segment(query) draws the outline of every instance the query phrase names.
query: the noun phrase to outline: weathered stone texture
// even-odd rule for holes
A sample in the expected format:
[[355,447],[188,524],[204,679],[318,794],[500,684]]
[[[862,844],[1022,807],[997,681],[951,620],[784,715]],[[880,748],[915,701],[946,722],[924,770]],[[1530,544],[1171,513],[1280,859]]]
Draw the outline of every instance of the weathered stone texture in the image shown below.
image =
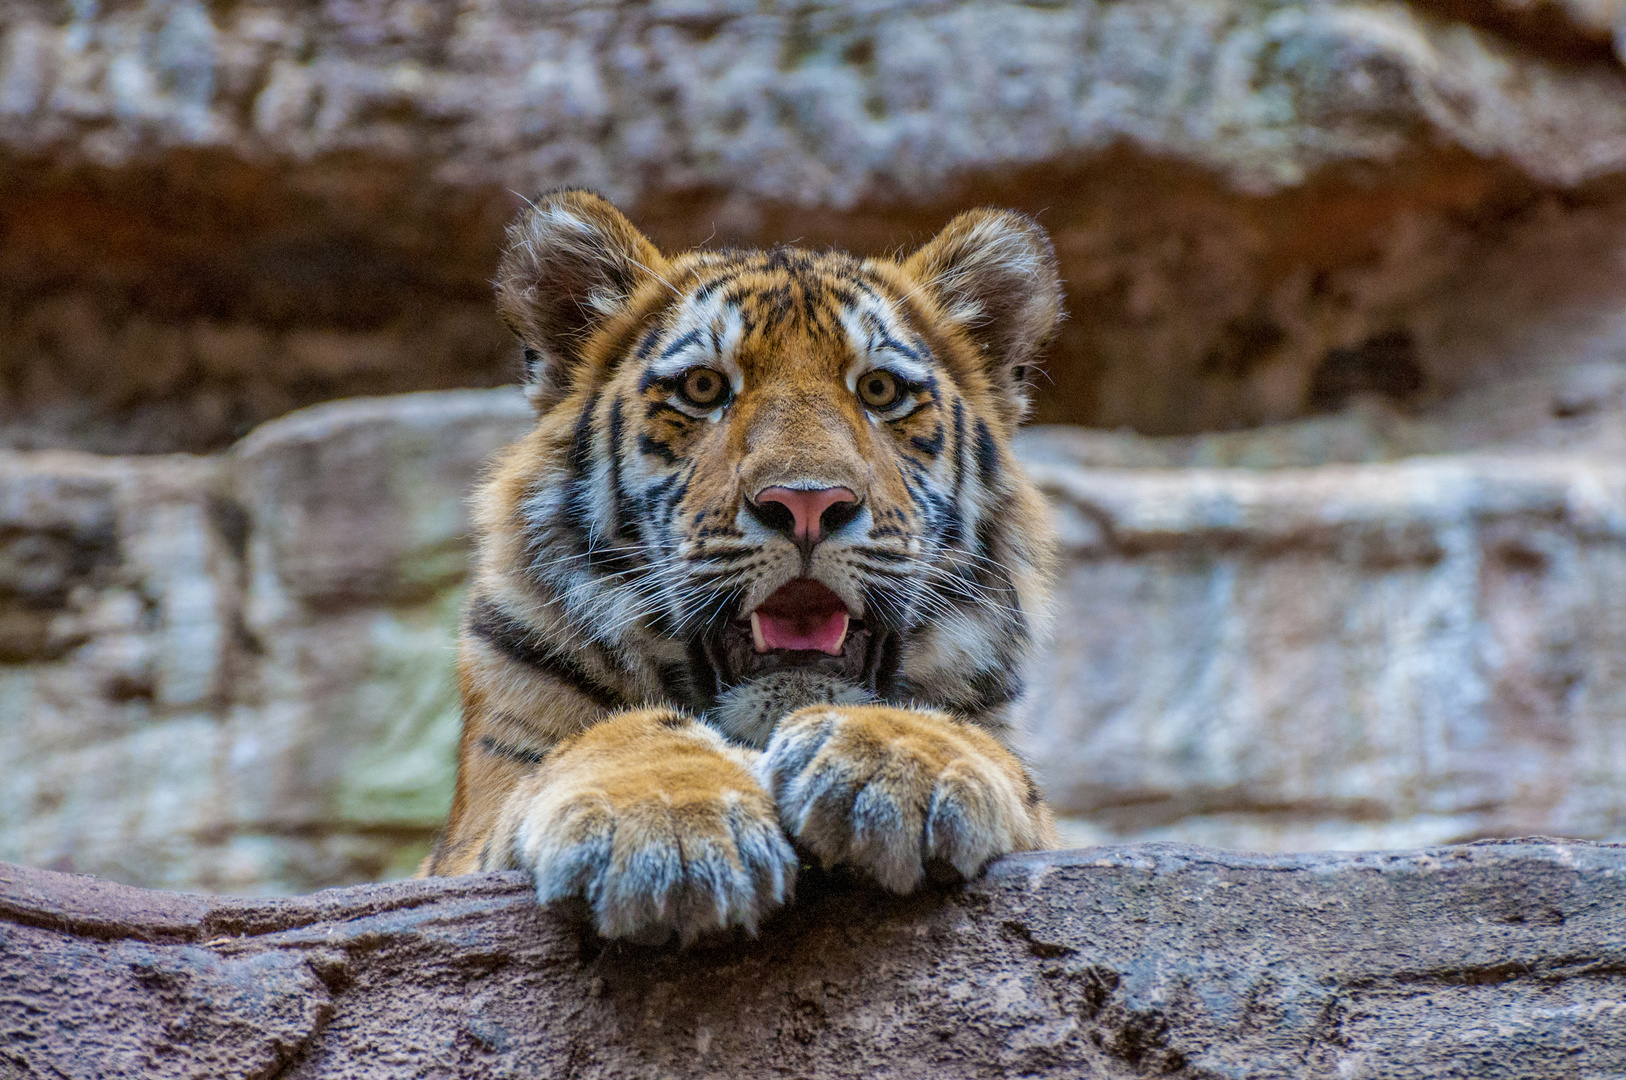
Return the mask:
[[1531,1078],[1614,1076],[1626,1069],[1626,954],[1621,950],[1626,858],[1621,847],[1539,840],[1387,854],[1260,856],[1163,844],[1009,857],[972,883],[898,900],[843,879],[804,873],[796,905],[764,927],[760,940],[712,942],[688,952],[606,945],[563,912],[538,909],[517,873],[344,889],[280,902],[158,894],[18,867],[0,866],[0,1076],[11,1077],[420,1077],[424,1076],[741,1077],[1302,1077]]
[[508,382],[513,357],[484,300],[503,226],[525,196],[563,183],[597,186],[625,203],[663,244],[811,242],[882,252],[921,239],[963,205],[990,200],[1038,212],[1056,235],[1072,313],[1038,402],[1041,418],[1172,433],[1283,420],[1334,407],[1361,389],[1404,400],[1437,398],[1485,377],[1487,338],[1515,365],[1586,359],[1597,343],[1536,341],[1559,308],[1618,314],[1626,157],[1626,75],[1609,42],[1615,4],[1264,2],[1260,0],[773,4],[203,3],[173,0],[77,6],[10,0],[0,8],[0,340],[0,407],[7,445],[129,451],[221,449],[260,421],[329,397]]
[[9,763],[0,791],[4,857],[157,886],[287,892],[404,873],[446,812],[458,724],[450,654],[467,545],[465,497],[483,459],[527,428],[530,411],[518,394],[454,393],[317,408],[265,428],[222,458],[108,458],[57,452],[0,458],[0,505],[7,513],[0,612],[9,652],[0,673],[0,757]]
[[[1615,722],[1626,702],[1621,462],[1626,456],[1626,82],[1620,2],[1237,0],[650,5],[146,0],[91,5],[0,0],[0,444],[32,451],[0,459],[0,817],[0,857],[175,887],[284,892],[402,872],[444,811],[456,721],[449,651],[465,554],[462,499],[482,456],[525,425],[511,392],[352,402],[261,423],[330,398],[509,382],[513,348],[490,313],[489,284],[503,225],[526,195],[566,182],[604,188],[668,246],[795,240],[879,252],[920,240],[965,204],[993,201],[1037,212],[1056,239],[1071,311],[1039,392],[1038,417],[1103,429],[1033,432],[1023,448],[1056,501],[1070,537],[1060,633],[1032,726],[1032,747],[1078,840],[1163,837],[1259,847],[1397,845],[1530,830],[1621,837],[1626,773]],[[113,460],[66,450],[203,453]]]
[[1201,469],[1151,473],[1035,463],[1039,483],[1057,497],[1071,550],[1056,651],[1041,684],[1032,745],[1059,808],[1094,823],[1074,836],[1176,836],[1250,848],[1390,847],[1541,829],[1563,835],[1621,836],[1626,826],[1620,792],[1626,757],[1620,722],[1626,706],[1626,466],[1619,458],[1484,455],[1266,472]]
[[529,191],[582,183],[629,202],[656,192],[722,187],[753,200],[843,208],[904,193],[941,190],[961,175],[1062,159],[1128,139],[1150,153],[1208,166],[1253,189],[1297,184],[1319,166],[1345,160],[1386,161],[1415,142],[1420,129],[1486,157],[1505,157],[1539,180],[1570,185],[1626,167],[1626,88],[1616,71],[1551,64],[1495,37],[1395,5],[1245,0],[1075,2],[1041,6],[987,2],[820,4],[663,3],[620,9],[586,1],[519,7],[494,3],[246,4],[213,11],[194,0],[159,0],[70,15],[57,5],[12,1],[0,95],[0,139],[17,150],[118,165],[159,150],[204,147],[298,160],[345,152],[429,163],[438,179],[463,187],[502,185]]
[[[1018,450],[1052,500],[1067,544],[1056,645],[1035,691],[1027,745],[1075,842],[1156,838],[1262,849],[1394,847],[1536,831],[1605,839],[1626,837],[1626,465],[1626,372],[1599,367],[1510,391],[1496,386],[1435,416],[1401,416],[1374,406],[1283,427],[1177,440],[1043,427],[1023,434]],[[451,657],[467,542],[465,496],[485,456],[526,429],[528,409],[512,388],[325,404],[268,424],[221,457],[109,459],[54,452],[0,458],[0,508],[6,512],[0,598],[8,652],[0,684],[0,858],[168,887],[280,893],[406,873],[448,808],[458,716]]]

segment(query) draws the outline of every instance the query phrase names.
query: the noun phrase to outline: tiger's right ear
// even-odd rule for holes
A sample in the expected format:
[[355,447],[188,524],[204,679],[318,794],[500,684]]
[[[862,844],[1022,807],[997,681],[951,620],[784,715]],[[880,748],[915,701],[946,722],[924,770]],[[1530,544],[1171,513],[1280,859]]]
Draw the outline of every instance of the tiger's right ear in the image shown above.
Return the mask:
[[527,397],[539,412],[567,394],[593,332],[627,303],[640,286],[664,273],[665,261],[656,247],[609,201],[583,190],[562,190],[548,193],[526,210],[507,230],[507,247],[497,270],[496,289],[499,315],[524,346]]

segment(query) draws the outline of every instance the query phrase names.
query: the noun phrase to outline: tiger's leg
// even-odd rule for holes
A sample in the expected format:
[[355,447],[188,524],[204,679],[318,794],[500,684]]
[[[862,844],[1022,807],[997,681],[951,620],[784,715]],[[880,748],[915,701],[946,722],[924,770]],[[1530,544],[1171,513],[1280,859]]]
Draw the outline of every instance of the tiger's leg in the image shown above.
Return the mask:
[[776,801],[786,829],[828,866],[844,864],[863,869],[893,892],[907,893],[921,885],[927,861],[942,860],[967,877],[975,876],[990,859],[1009,852],[1052,848],[1060,845],[1052,814],[1022,763],[985,730],[938,712],[882,706],[810,706],[794,712],[779,725],[757,763],[757,775]]
[[531,874],[541,904],[578,896],[588,903],[597,930],[606,937],[664,936],[674,931],[685,944],[704,931],[740,926],[753,933],[762,919],[792,896],[797,863],[772,801],[750,772],[752,752],[734,748],[716,731],[669,709],[648,709],[615,714],[558,745],[509,795],[483,848],[481,869],[521,869]]

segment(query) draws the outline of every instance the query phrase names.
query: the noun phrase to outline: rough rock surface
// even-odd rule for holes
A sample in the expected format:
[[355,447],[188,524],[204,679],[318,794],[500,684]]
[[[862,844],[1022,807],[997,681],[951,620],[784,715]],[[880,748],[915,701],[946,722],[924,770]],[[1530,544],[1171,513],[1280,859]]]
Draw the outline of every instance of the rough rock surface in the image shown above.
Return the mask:
[[659,3],[618,10],[588,0],[520,7],[492,3],[250,4],[214,12],[195,0],[162,0],[64,12],[58,5],[11,0],[3,95],[4,142],[19,151],[119,165],[157,150],[222,147],[237,156],[309,159],[345,151],[429,163],[440,179],[461,186],[586,184],[632,202],[652,188],[676,191],[722,186],[763,201],[845,208],[892,193],[941,190],[960,175],[1051,160],[1129,139],[1149,152],[1213,168],[1247,188],[1268,190],[1300,182],[1321,165],[1345,160],[1388,161],[1424,128],[1483,157],[1506,157],[1538,180],[1569,185],[1626,168],[1626,87],[1613,71],[1549,63],[1493,36],[1398,5],[1290,0],[1143,0],[1026,5],[973,0],[851,4]]
[[[402,873],[444,813],[456,719],[449,650],[464,560],[462,497],[483,456],[526,422],[511,393],[354,402],[260,423],[329,398],[508,382],[514,357],[488,297],[502,226],[528,193],[567,182],[606,189],[667,245],[798,241],[880,252],[921,240],[964,205],[993,201],[1037,212],[1056,238],[1071,311],[1039,392],[1039,418],[1102,428],[1035,431],[1023,444],[1068,528],[1065,617],[1031,728],[1032,748],[1077,841],[1158,837],[1265,848],[1395,846],[1533,831],[1626,838],[1626,753],[1613,729],[1626,700],[1621,464],[1626,443],[1626,25],[1620,0],[1127,0],[597,4],[140,0],[111,3],[0,0],[0,445],[25,450],[0,462],[0,857],[157,886],[279,893]],[[72,450],[206,455],[101,458]]]
[[741,1077],[1299,1077],[1532,1078],[1617,1075],[1626,1068],[1625,849],[1540,840],[1381,854],[1262,856],[1159,844],[1006,858],[973,883],[897,900],[848,881],[805,874],[796,906],[767,925],[757,941],[714,942],[687,952],[604,944],[565,913],[536,909],[520,875],[506,874],[344,889],[279,902],[154,893],[0,864],[0,1076],[13,1077],[420,1077],[424,1076]]
[[[1509,393],[1501,386],[1438,416],[1399,415],[1375,406],[1282,427],[1175,440],[1045,427],[1023,434],[1018,450],[1052,499],[1067,544],[1057,637],[1029,718],[1029,749],[1075,843],[1162,838],[1264,850],[1399,847],[1530,832],[1626,840],[1626,667],[1626,369],[1595,367]],[[528,410],[509,389],[414,395],[322,405],[264,426],[224,456],[109,459],[58,452],[0,455],[0,836],[0,858],[156,887],[290,893],[407,873],[448,808],[458,716],[451,661],[466,548],[464,496],[486,455],[527,428]]]
[[0,787],[0,855],[12,860],[97,874],[156,887],[288,892],[406,873],[447,811],[457,727],[451,652],[467,550],[465,496],[486,456],[527,429],[530,412],[518,394],[465,391],[318,407],[261,429],[226,456],[110,459],[66,451],[0,456],[0,759],[8,762]]
[[1168,471],[1095,470],[1036,462],[1033,471],[1060,508],[1070,548],[1058,641],[1040,684],[1030,744],[1059,810],[1089,819],[1103,832],[1074,832],[1074,838],[1112,836],[1117,827],[1158,838],[1161,826],[1184,839],[1266,848],[1380,847],[1526,832],[1532,824],[1563,835],[1620,836],[1626,829],[1626,748],[1619,736],[1626,695],[1618,659],[1626,653],[1626,463],[1619,458],[1483,454],[1264,473],[1218,469]]
[[1621,253],[1626,250],[1626,76],[1610,39],[1620,13],[1614,0],[1376,3],[1335,0],[1078,0],[1047,5],[990,2],[544,4],[157,0],[103,5],[4,0],[0,11],[0,391],[6,445],[143,451],[221,449],[257,423],[308,403],[351,394],[505,383],[514,368],[486,300],[502,224],[525,196],[564,183],[604,188],[665,243],[807,241],[880,252],[921,239],[964,205],[990,200],[1038,212],[1056,236],[1072,311],[1039,403],[1042,418],[1169,433],[1278,421],[1338,406],[1362,389],[1409,401],[1445,396],[1502,368],[1620,354]]

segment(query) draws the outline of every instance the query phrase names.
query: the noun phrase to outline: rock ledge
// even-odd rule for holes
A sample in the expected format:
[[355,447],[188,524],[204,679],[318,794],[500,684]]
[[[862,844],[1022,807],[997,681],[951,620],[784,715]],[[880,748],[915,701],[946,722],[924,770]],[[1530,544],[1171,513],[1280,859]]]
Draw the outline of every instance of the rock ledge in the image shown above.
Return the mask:
[[538,910],[515,873],[355,887],[279,901],[159,893],[0,863],[0,1076],[280,1077],[506,1076],[1223,1077],[1271,1076],[1546,1077],[1616,1074],[1626,1067],[1626,847],[1539,838],[1405,852],[1265,856],[1165,844],[1086,849],[1006,858],[973,884],[897,900],[836,876],[804,875],[798,903],[753,941],[727,941],[687,952],[605,945],[565,914]]

